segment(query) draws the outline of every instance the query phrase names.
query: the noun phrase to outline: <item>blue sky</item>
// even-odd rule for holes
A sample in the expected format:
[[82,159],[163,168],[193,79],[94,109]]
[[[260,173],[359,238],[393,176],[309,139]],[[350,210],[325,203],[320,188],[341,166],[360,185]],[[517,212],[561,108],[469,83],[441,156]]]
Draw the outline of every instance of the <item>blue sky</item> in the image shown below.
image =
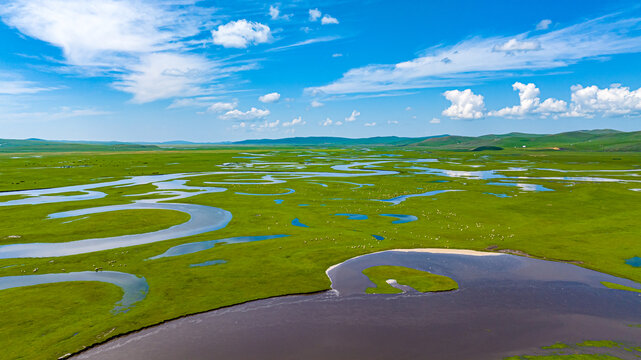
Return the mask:
[[216,141],[297,136],[426,136],[440,134],[476,135],[513,132],[552,133],[580,129],[611,128],[628,131],[641,129],[641,9],[637,1],[375,1],[299,1],[261,2],[248,0],[220,1],[160,0],[1,0],[0,13],[0,138],[37,138],[79,140],[160,141],[177,140]]

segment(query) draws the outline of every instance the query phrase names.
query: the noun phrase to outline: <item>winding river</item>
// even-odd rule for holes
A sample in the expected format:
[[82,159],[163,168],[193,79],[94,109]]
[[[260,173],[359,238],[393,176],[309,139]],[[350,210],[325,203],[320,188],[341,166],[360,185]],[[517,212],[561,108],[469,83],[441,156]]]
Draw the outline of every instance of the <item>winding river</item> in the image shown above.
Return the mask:
[[[637,288],[641,286],[631,281],[585,269],[574,265],[533,259],[504,254],[436,249],[388,251],[361,256],[332,267],[327,271],[333,290],[318,294],[281,297],[252,302],[179,319],[118,338],[79,354],[73,358],[99,360],[134,358],[173,359],[179,358],[200,359],[391,359],[495,359],[535,351],[540,347],[560,341],[577,342],[589,339],[615,339],[619,341],[638,342],[641,330],[627,325],[641,323],[641,302],[637,293],[606,288],[601,282],[606,281]],[[365,288],[375,285],[361,272],[366,268],[379,265],[392,265],[409,267],[451,277],[459,283],[460,291],[424,294],[412,291],[396,295],[364,295]]]

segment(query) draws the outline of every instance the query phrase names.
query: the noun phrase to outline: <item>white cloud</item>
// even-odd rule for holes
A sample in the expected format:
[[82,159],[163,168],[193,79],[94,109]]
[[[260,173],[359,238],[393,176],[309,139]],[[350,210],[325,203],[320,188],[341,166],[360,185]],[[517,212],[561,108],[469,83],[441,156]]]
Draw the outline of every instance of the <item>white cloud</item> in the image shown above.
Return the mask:
[[268,26],[257,22],[253,22],[244,19],[236,21],[232,21],[226,24],[218,26],[217,30],[212,31],[213,42],[218,45],[228,48],[245,48],[252,44],[259,44],[269,42],[271,39],[271,31]]
[[322,25],[335,24],[339,24],[339,21],[335,18],[327,14],[326,14],[322,17],[321,22]]
[[405,111],[411,111],[412,109],[412,107],[408,106],[405,108]]
[[[306,92],[316,95],[332,95],[387,92],[412,89],[447,86],[460,86],[471,82],[508,76],[518,76],[520,71],[538,71],[563,68],[586,59],[609,55],[641,52],[641,18],[626,18],[615,14],[544,33],[529,33],[485,38],[474,37],[449,47],[438,46],[430,49],[415,59],[395,64],[375,64],[349,70],[339,79],[325,86],[307,88]],[[533,44],[539,44],[540,49],[535,51],[494,51],[495,47],[500,48],[534,48]],[[505,47],[513,39],[518,39],[517,44]]]
[[341,53],[335,53],[331,55],[333,56],[331,57],[336,58],[341,57],[344,55]]
[[572,95],[571,96],[572,101],[567,116],[592,116],[596,113],[600,113],[606,115],[624,115],[635,114],[641,112],[641,88],[631,91],[629,87],[623,87],[618,84],[614,84],[608,88],[601,89],[595,85],[584,87],[580,85],[571,86]]
[[516,81],[512,86],[514,90],[519,92],[520,104],[512,107],[506,107],[497,111],[492,111],[487,114],[491,116],[512,117],[521,117],[532,114],[539,113],[546,115],[553,114],[558,114],[567,111],[567,102],[550,98],[541,103],[540,98],[540,91],[534,83],[524,84]]
[[111,114],[110,112],[99,110],[92,108],[77,108],[65,106],[58,107],[46,112],[31,112],[9,113],[0,113],[0,122],[42,122],[73,118],[82,118],[86,117],[107,115]]
[[292,14],[289,14],[285,15],[284,13],[282,16],[279,8],[278,5],[270,5],[269,10],[269,14],[272,20],[276,20],[280,19],[285,20],[289,20],[292,16]]
[[346,123],[347,122],[351,122],[356,120],[359,115],[360,117],[361,113],[355,110],[353,110],[350,116],[345,118]]
[[59,89],[55,87],[43,87],[39,86],[35,83],[30,81],[16,80],[0,80],[0,95],[17,95],[32,94],[44,91],[49,91]]
[[319,9],[315,8],[317,9],[310,9],[309,12],[309,20],[313,22],[318,20],[321,16],[322,14],[320,10],[319,12]]
[[513,84],[513,89],[519,92],[520,104],[512,107],[506,107],[496,111],[489,112],[488,116],[517,117],[523,117],[533,115],[544,117],[552,116],[556,118],[561,117],[592,117],[596,115],[608,116],[636,115],[641,113],[641,88],[632,91],[629,87],[624,87],[619,84],[614,84],[607,88],[600,88],[595,85],[584,87],[580,85],[571,86],[571,102],[550,98],[540,101],[540,91],[533,83],[525,84],[518,82]]
[[396,120],[388,120],[387,123],[390,124],[397,124],[400,123]]
[[297,42],[292,44],[271,48],[267,50],[269,52],[280,51],[298,47],[313,44],[333,41],[341,38],[337,36],[324,36],[326,37],[321,37],[309,39]]
[[86,77],[105,76],[114,78],[114,88],[133,94],[133,101],[139,103],[174,97],[183,97],[211,94],[213,87],[211,83],[232,73],[248,69],[252,65],[228,66],[223,62],[208,60],[206,56],[190,52],[194,37],[202,32],[203,25],[210,21],[213,9],[195,6],[195,2],[180,0],[165,0],[161,1],[141,0],[130,1],[116,0],[87,1],[83,0],[8,0],[0,8],[0,15],[5,23],[15,28],[26,36],[46,42],[61,49],[64,57],[63,61],[55,63],[54,67],[63,67],[62,71],[76,73]]
[[532,51],[541,49],[541,44],[537,41],[523,41],[513,38],[502,44],[494,47],[495,51],[507,52],[522,51]]
[[325,105],[321,102],[316,100],[313,100],[310,105],[314,108],[316,108],[324,106]]
[[291,127],[297,125],[303,125],[307,123],[301,119],[303,118],[300,116],[298,117],[293,119],[289,122],[283,122],[282,125],[284,127]]
[[167,98],[182,96],[195,96],[208,93],[200,84],[213,78],[213,70],[217,65],[199,56],[173,53],[154,53],[143,56],[139,64],[131,65],[130,73],[122,75],[122,79],[113,84],[116,89],[133,94],[132,101],[136,103],[144,103]]
[[281,95],[279,93],[275,92],[271,93],[269,93],[265,95],[263,95],[259,97],[259,101],[263,102],[264,103],[274,103],[280,100]]
[[325,121],[320,124],[323,126],[329,126],[333,125],[336,126],[340,126],[344,123],[341,121],[334,121],[330,118],[328,116]]
[[443,95],[451,102],[451,106],[442,112],[443,115],[451,118],[460,119],[477,119],[483,117],[485,108],[483,96],[474,94],[470,89],[463,90],[465,91],[453,90],[446,91]]
[[230,111],[236,108],[237,104],[236,102],[216,102],[208,107],[206,111],[213,112],[217,112]]
[[196,15],[190,15],[191,11],[181,6],[172,6],[172,2],[130,1],[108,0],[95,1],[73,0],[14,0],[4,4],[0,9],[0,14],[4,22],[28,36],[39,39],[61,48],[68,63],[81,66],[98,65],[112,65],[124,56],[131,53],[143,53],[175,49],[177,46],[174,42],[182,38],[194,35],[199,32],[199,20]]
[[548,29],[552,22],[552,21],[548,19],[543,19],[545,20],[541,20],[536,26],[536,30],[544,30]]
[[376,122],[371,122],[369,123],[365,123],[364,126],[369,127],[371,127],[376,126]]
[[429,123],[434,124],[440,124],[441,122],[442,121],[438,118],[434,118],[436,117],[432,118],[429,122]]
[[264,109],[259,109],[252,107],[251,109],[245,112],[236,109],[228,111],[224,114],[219,116],[220,119],[225,120],[252,120],[265,117],[269,115],[271,111]]
[[166,109],[180,108],[189,107],[208,107],[219,97],[209,96],[198,96],[200,97],[181,98],[173,100],[171,104]]

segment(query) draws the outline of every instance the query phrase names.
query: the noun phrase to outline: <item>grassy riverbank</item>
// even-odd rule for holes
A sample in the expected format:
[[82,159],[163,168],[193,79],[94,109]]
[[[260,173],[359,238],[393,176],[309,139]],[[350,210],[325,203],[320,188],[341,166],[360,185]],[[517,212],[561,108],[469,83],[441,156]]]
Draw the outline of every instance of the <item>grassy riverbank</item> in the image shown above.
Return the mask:
[[[221,171],[228,173],[191,176],[185,185],[196,187],[223,186],[227,191],[193,196],[178,201],[222,208],[234,214],[229,226],[213,232],[137,246],[56,258],[0,259],[0,276],[86,271],[100,268],[144,276],[150,287],[147,297],[128,312],[115,315],[109,311],[122,295],[117,286],[99,283],[64,283],[0,290],[0,344],[7,359],[47,359],[62,356],[117,335],[177,317],[267,297],[328,289],[330,284],[324,271],[330,266],[358,255],[390,249],[436,247],[515,252],[545,259],[569,261],[585,267],[641,282],[641,269],[625,264],[625,259],[639,255],[638,234],[641,216],[639,181],[641,172],[621,172],[640,169],[641,153],[587,153],[558,151],[434,152],[418,149],[364,151],[356,148],[351,150],[311,149],[248,151],[236,149],[132,152],[48,153],[16,156],[0,154],[0,190],[9,191],[107,182],[132,176]],[[157,188],[150,184],[125,187],[108,187],[96,189],[108,194],[101,199],[45,204],[0,207],[0,244],[55,242],[150,232],[188,221],[185,213],[163,210],[132,210],[61,219],[47,219],[50,213],[130,202]],[[354,161],[383,161],[373,169],[397,171],[396,175],[335,178],[322,175],[307,179],[285,179],[284,183],[255,184],[262,175],[241,173],[255,171],[337,172],[330,167]],[[219,244],[211,249],[186,255],[146,261],[176,245],[230,237],[285,234],[289,237],[241,244]],[[439,190],[463,190],[409,199],[395,206],[375,200]],[[419,220],[402,224],[393,224],[394,218],[379,216],[386,213],[413,215]],[[475,171],[501,170],[496,174],[524,179],[490,178]],[[194,268],[189,265],[217,259],[227,260],[225,264]],[[293,194],[274,196],[251,196],[236,193],[282,193],[294,188]],[[367,214],[368,220],[350,220],[336,213]],[[526,186],[511,186],[504,183],[539,185],[553,191],[532,191]],[[617,179],[624,182],[585,181],[582,177]],[[403,159],[434,159],[438,162],[408,162]],[[292,219],[297,218],[309,228],[292,226]],[[230,180],[252,184],[219,184]],[[443,169],[438,174],[418,168]],[[385,237],[379,242],[371,234]]]

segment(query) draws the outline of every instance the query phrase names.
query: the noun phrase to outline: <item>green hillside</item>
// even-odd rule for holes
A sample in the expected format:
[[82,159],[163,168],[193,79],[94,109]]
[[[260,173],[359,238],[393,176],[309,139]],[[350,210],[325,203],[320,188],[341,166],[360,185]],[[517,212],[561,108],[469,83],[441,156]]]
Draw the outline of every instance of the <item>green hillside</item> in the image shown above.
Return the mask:
[[103,143],[54,141],[35,139],[18,140],[8,139],[0,139],[0,153],[40,152],[68,152],[91,151],[126,151],[149,150],[158,150],[158,146],[148,145],[144,145],[124,143],[117,143],[107,142]]

